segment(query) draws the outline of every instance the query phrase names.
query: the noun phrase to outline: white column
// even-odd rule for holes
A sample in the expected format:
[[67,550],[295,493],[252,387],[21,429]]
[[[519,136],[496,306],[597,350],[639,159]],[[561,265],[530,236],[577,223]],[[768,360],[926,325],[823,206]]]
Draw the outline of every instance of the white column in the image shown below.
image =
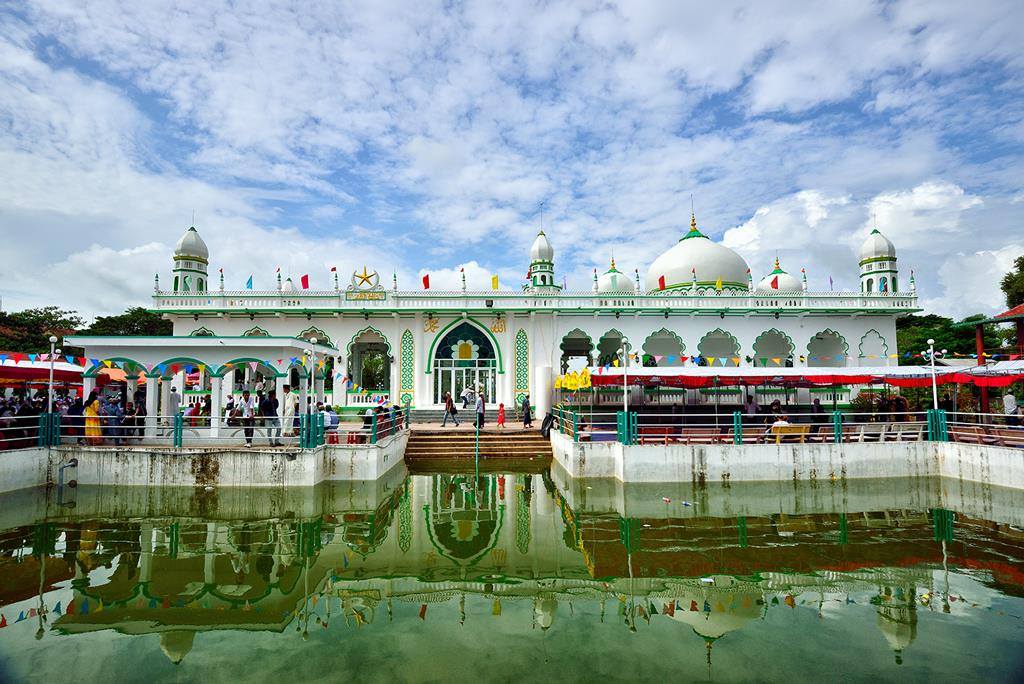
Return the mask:
[[96,385],[96,381],[95,377],[91,376],[86,376],[84,375],[82,380],[83,388],[83,400],[87,399],[90,393],[94,390]]
[[216,438],[220,436],[223,394],[222,389],[223,377],[215,376],[211,376],[211,419],[210,438]]
[[157,418],[159,410],[159,395],[160,385],[159,378],[153,377],[146,377],[146,402],[145,437],[155,437],[157,429]]
[[499,339],[503,346],[504,375],[500,376],[501,380],[499,393],[502,401],[506,406],[506,414],[510,416],[514,415],[514,389],[515,367],[514,319],[507,313],[503,313],[503,318],[506,326],[505,331]]
[[279,415],[283,414],[283,405],[284,387],[287,383],[287,375],[278,375],[275,379],[275,386],[276,396],[279,402]]
[[235,375],[236,371],[233,368],[224,374],[222,380],[222,389],[224,393],[225,399],[232,397],[234,392]]
[[299,408],[298,415],[307,412],[307,397],[309,396],[308,389],[308,378],[303,378],[300,374],[299,383],[299,389],[298,393],[299,399]]
[[126,380],[126,385],[127,401],[134,402],[134,395],[138,388],[138,381],[137,377],[128,376]]
[[552,381],[551,376],[551,366],[545,364],[539,366],[534,369],[533,393],[531,397],[537,420],[543,420],[547,413],[550,411],[551,405]]
[[335,402],[342,406],[348,406],[347,375],[347,367],[348,359],[343,356],[339,356],[335,365],[336,371],[341,373],[343,377],[335,379]]
[[389,367],[390,375],[389,397],[392,402],[399,403],[401,393],[400,376],[400,353],[400,344],[393,347],[396,354],[392,356],[393,360]]
[[159,415],[163,413],[165,414],[169,411],[170,397],[170,391],[172,384],[172,379],[164,379],[160,378],[160,401],[156,414]]
[[314,404],[323,401],[324,397],[324,389],[325,383],[319,369],[317,369],[313,371],[314,373]]

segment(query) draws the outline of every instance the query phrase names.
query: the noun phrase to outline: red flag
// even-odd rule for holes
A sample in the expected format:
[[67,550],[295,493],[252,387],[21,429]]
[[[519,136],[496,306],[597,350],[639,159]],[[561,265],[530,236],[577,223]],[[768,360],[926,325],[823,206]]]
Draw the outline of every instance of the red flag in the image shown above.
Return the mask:
[[337,272],[337,268],[336,266],[332,266],[330,269],[331,272]]
[[530,280],[532,276],[532,266],[528,271],[525,278],[526,280]]
[[770,283],[770,287],[773,289],[778,289],[779,287],[778,276],[775,276]]
[[300,279],[300,282],[302,289],[309,289],[309,278],[308,274],[303,274]]
[[424,289],[430,289],[429,274],[425,274],[422,278],[422,282]]
[[658,284],[659,290],[663,290],[667,287],[666,286],[665,276],[663,275],[658,277]]

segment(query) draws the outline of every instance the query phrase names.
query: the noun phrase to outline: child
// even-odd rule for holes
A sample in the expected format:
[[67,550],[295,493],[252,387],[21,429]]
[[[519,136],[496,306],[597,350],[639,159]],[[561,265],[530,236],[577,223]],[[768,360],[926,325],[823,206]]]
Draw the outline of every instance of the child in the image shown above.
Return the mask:
[[497,419],[497,425],[500,429],[505,427],[505,408],[503,403],[500,403],[498,408]]

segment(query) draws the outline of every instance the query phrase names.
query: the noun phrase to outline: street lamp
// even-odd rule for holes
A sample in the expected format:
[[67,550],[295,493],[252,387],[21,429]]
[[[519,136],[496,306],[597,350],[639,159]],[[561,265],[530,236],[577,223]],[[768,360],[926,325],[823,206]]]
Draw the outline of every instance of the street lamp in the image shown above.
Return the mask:
[[48,397],[47,408],[47,413],[52,413],[53,397],[53,382],[54,368],[55,346],[58,339],[56,336],[51,335],[49,339],[50,344],[49,367]]
[[315,365],[316,359],[314,347],[318,341],[316,337],[309,337],[310,347],[308,351],[310,358],[310,367],[308,371],[307,382],[307,405],[306,409],[307,413],[312,413],[313,405],[311,400],[314,396],[314,389],[313,374],[315,371]]
[[623,410],[628,413],[629,409],[628,404],[628,374],[629,352],[630,344],[628,338],[623,337],[620,352],[622,354],[623,364]]
[[[933,408],[937,410],[939,408],[937,392],[937,384],[935,362],[935,358],[934,339],[927,339],[928,349],[928,354],[930,362],[931,379],[933,399]],[[939,353],[944,356],[947,352],[947,350],[943,349]]]

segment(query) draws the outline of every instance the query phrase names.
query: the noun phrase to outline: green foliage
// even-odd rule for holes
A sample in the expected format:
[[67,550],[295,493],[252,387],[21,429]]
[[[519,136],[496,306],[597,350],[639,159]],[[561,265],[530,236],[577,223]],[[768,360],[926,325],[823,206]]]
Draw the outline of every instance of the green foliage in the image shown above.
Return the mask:
[[1001,281],[1000,286],[1006,298],[1006,304],[1008,308],[1012,308],[1020,304],[1024,303],[1024,256],[1019,256],[1014,263],[1014,269],[1006,274]]
[[123,335],[138,336],[168,336],[172,334],[173,327],[171,322],[162,318],[160,314],[150,312],[141,307],[130,307],[123,314],[97,317],[93,324],[83,331],[81,334],[119,336]]
[[[905,353],[918,354],[928,349],[927,339],[935,339],[935,350],[946,349],[949,354],[970,354],[975,352],[975,330],[972,326],[955,327],[952,319],[933,314],[902,317],[897,320],[897,343],[901,357],[898,362],[903,365],[913,365],[927,363],[924,358],[904,358]],[[984,341],[986,350],[998,350],[1002,343],[1002,338],[998,330],[993,326],[985,326]],[[981,314],[965,318],[962,322],[969,322],[984,319]]]
[[362,386],[368,389],[375,390],[379,390],[385,388],[387,384],[387,356],[385,352],[381,351],[366,351],[362,357]]
[[11,313],[0,313],[0,350],[30,353],[49,352],[49,335],[55,335],[59,338],[73,333],[85,322],[76,312],[61,309],[55,306],[50,306]]

